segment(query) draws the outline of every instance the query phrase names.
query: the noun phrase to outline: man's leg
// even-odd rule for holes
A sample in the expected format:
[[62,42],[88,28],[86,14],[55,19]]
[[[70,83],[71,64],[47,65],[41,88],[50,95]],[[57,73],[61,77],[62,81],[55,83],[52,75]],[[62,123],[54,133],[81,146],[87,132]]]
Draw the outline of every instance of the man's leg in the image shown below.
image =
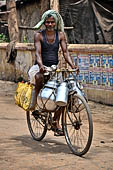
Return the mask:
[[53,119],[56,123],[56,128],[61,128],[60,123],[59,123],[62,112],[62,108],[59,108],[55,113]]
[[37,101],[37,96],[40,90],[43,86],[43,81],[44,77],[43,79],[43,73],[42,75],[39,71],[41,70],[39,70],[39,66],[37,65],[33,65],[30,69],[28,73],[29,78],[31,85],[32,83],[35,87],[34,91],[35,89],[35,93],[33,93],[33,95],[31,109],[35,109],[35,108]]
[[[43,87],[43,75],[40,73],[36,73],[35,78],[35,94],[34,92],[33,102],[31,103],[33,103],[31,108],[34,110],[37,103],[37,97],[41,88]],[[34,113],[35,115],[35,110]]]
[[60,121],[61,114],[63,113],[64,109],[62,106],[61,108],[57,109],[59,110],[55,112],[53,119],[55,122],[55,129],[56,127],[55,134],[53,135],[58,136],[63,136],[64,134],[64,133],[61,126]]
[[38,72],[35,76],[35,86],[36,98],[37,100],[37,95],[38,95],[40,90],[43,86],[44,81],[44,77],[43,74],[39,73]]

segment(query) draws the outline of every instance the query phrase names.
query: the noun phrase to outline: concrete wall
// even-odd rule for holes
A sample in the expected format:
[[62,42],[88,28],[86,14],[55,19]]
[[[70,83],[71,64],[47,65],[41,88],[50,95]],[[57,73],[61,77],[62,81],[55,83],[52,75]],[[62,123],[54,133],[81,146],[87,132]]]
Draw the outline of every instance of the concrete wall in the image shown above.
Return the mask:
[[[70,54],[73,59],[74,62],[78,64],[80,69],[80,73],[78,78],[79,80],[83,85],[88,97],[88,99],[107,104],[113,105],[113,45],[79,45],[75,44],[71,45],[71,43],[68,47]],[[17,50],[17,56],[14,64],[11,64],[7,63],[6,56],[7,43],[0,43],[0,79],[3,80],[14,81],[18,81],[19,78],[22,77],[27,80],[28,79],[27,72],[34,62],[35,56],[34,46],[33,43],[26,43],[28,44],[22,43],[17,43],[15,47]],[[61,58],[60,66],[64,65],[64,64],[61,52],[60,53],[60,60]]]
[[28,78],[27,73],[29,69],[32,65],[34,58],[35,54],[34,53],[34,48],[33,44],[18,43],[15,48],[17,49],[17,55],[15,61],[16,62],[12,64],[8,63],[7,62],[6,53],[7,45],[9,44],[5,43],[0,43],[0,79],[3,80],[16,81],[19,79],[17,78],[23,77],[27,80]]

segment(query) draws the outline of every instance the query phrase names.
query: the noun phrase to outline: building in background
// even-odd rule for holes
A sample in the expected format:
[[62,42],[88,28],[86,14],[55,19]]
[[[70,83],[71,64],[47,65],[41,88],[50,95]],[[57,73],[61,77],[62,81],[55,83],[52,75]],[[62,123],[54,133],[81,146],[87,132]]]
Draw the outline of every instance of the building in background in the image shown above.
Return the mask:
[[[58,9],[64,20],[65,26],[65,27],[69,27],[71,28],[65,30],[67,34],[69,44],[113,44],[113,1],[111,0],[58,0],[16,0],[17,15],[18,19],[19,26],[31,27],[29,28],[24,28],[20,27],[20,42],[33,42],[33,32],[34,32],[31,28],[39,21],[42,14],[42,13],[51,8],[56,9],[54,10]],[[0,1],[0,10],[5,12],[6,8],[5,1]],[[7,33],[7,29],[2,29],[2,27],[1,26],[0,30],[5,31],[3,32]],[[2,17],[4,17],[3,14]]]
[[75,28],[74,29],[66,31],[68,36],[69,43],[74,44],[113,44],[113,1],[111,0],[60,0],[59,3],[60,12],[64,20],[66,28],[68,26],[72,26]]
[[[34,36],[34,32],[31,28],[35,25],[36,25],[40,18],[43,13],[44,12],[49,9],[49,0],[17,0],[16,1],[17,16],[19,28],[19,34],[20,42],[33,42]],[[6,5],[5,1],[0,1],[0,11],[6,11]],[[2,33],[2,32],[6,34],[7,32],[7,26],[3,27],[4,24],[0,24],[1,25],[0,29],[0,33]],[[2,19],[5,23],[7,25],[7,17],[4,13],[0,18],[0,22]]]

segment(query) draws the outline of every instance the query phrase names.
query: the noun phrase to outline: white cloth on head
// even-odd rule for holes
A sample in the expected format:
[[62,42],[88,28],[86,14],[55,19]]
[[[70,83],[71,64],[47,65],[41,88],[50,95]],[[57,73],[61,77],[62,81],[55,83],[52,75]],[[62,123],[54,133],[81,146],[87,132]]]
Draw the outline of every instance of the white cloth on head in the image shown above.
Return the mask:
[[64,23],[62,18],[60,14],[54,10],[49,10],[47,11],[43,14],[40,22],[34,26],[34,28],[39,29],[40,29],[40,28],[44,23],[46,19],[46,18],[49,14],[54,17],[56,24],[56,28],[59,32],[60,31],[64,32]]

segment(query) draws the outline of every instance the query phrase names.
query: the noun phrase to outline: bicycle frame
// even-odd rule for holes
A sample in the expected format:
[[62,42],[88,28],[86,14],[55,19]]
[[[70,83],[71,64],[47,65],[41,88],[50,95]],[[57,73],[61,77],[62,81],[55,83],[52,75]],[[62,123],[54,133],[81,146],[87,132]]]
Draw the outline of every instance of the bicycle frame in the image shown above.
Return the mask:
[[[89,149],[91,145],[93,134],[93,125],[91,113],[86,99],[82,90],[79,85],[78,81],[77,80],[77,76],[73,73],[77,70],[70,70],[64,69],[60,70],[58,69],[55,71],[50,73],[50,77],[49,81],[53,79],[55,79],[59,84],[62,82],[67,82],[69,90],[68,96],[68,100],[67,104],[62,110],[62,127],[65,137],[67,143],[72,152],[76,155],[81,156],[88,152]],[[40,141],[45,137],[47,130],[53,130],[55,133],[54,128],[54,124],[53,115],[57,110],[58,109],[62,107],[58,106],[53,110],[50,110],[46,109],[46,103],[45,103],[43,108],[37,109],[33,112],[30,115],[30,112],[27,112],[27,117],[28,127],[30,132],[32,136],[35,140]],[[60,72],[62,74],[59,76]],[[44,85],[43,89],[46,86]],[[33,117],[33,121],[32,123],[32,119]],[[42,131],[39,130],[42,129]],[[73,134],[73,139],[72,137]]]

